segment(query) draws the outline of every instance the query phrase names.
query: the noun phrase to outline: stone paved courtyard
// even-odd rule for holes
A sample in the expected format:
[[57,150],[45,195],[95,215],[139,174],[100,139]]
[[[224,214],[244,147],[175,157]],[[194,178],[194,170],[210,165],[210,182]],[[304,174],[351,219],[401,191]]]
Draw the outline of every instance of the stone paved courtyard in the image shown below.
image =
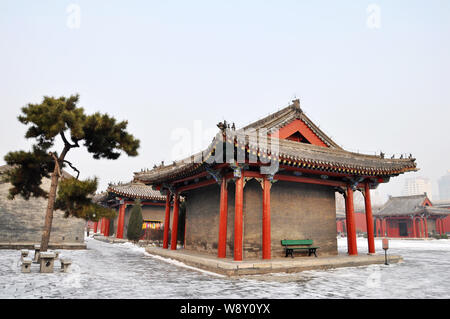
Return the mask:
[[[319,271],[306,271],[294,274],[259,275],[235,278],[229,278],[187,267],[178,262],[148,255],[143,249],[129,244],[110,244],[87,238],[87,250],[71,251],[62,250],[60,255],[73,259],[71,273],[39,274],[39,265],[33,264],[32,274],[21,274],[19,261],[20,251],[14,250],[0,250],[0,298],[282,298],[370,298],[450,298],[450,240],[431,240],[427,241],[401,240],[391,240],[389,253],[400,255],[404,258],[404,262],[399,264],[366,266]],[[361,237],[358,241],[358,249],[363,253],[367,251],[366,240]],[[346,239],[338,239],[340,253],[346,253]],[[381,240],[376,240],[377,252],[381,251]],[[60,268],[57,261],[55,267]]]

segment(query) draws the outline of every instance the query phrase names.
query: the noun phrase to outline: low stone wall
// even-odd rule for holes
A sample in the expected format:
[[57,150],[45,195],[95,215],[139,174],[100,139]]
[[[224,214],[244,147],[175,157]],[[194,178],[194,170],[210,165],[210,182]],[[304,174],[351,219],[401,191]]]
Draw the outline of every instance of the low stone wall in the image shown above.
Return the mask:
[[[35,242],[31,243],[23,242],[18,243],[16,242],[0,242],[0,249],[6,249],[19,250],[23,249],[34,250],[34,245],[39,244],[41,243],[39,242]],[[55,249],[78,250],[87,248],[87,245],[84,243],[50,243],[48,248],[52,250]]]

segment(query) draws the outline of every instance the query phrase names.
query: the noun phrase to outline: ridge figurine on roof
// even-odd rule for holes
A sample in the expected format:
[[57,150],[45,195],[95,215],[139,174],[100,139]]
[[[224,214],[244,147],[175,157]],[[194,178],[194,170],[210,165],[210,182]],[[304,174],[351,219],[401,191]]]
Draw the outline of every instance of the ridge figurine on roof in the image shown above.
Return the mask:
[[[184,196],[186,204],[185,249],[215,254],[220,258],[232,257],[237,261],[252,258],[270,259],[274,256],[281,257],[284,253],[281,240],[295,240],[310,239],[321,249],[317,252],[322,255],[337,255],[335,192],[340,192],[346,199],[346,215],[348,234],[348,254],[357,256],[356,235],[353,214],[353,192],[358,190],[364,193],[368,228],[369,253],[375,253],[370,191],[382,183],[387,183],[391,177],[407,172],[418,170],[414,158],[387,159],[382,155],[365,155],[344,150],[332,140],[309,119],[301,109],[299,100],[294,100],[292,104],[281,110],[238,130],[224,122],[219,125],[220,130],[206,150],[169,165],[161,165],[151,170],[136,172],[134,179],[151,186],[165,195],[167,204],[173,199],[173,216],[172,239],[177,237],[179,195]],[[165,228],[163,248],[169,248],[167,228]],[[166,206],[166,220],[170,219],[170,207]],[[169,247],[176,250],[176,242],[172,241]]]

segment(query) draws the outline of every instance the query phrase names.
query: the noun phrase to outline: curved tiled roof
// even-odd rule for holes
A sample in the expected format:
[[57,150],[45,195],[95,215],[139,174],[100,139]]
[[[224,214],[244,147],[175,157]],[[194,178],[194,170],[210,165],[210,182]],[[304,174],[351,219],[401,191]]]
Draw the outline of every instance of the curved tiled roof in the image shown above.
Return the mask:
[[341,147],[337,144],[313,123],[306,115],[301,109],[297,99],[293,104],[286,107],[279,111],[269,115],[266,117],[248,125],[238,131],[242,131],[252,129],[258,130],[262,129],[266,129],[269,134],[273,133],[277,131],[282,127],[298,119],[304,122],[308,128],[312,130],[316,136],[317,136],[328,146],[334,148],[341,149]]
[[428,215],[450,215],[450,210],[448,209],[429,206],[424,205],[424,203],[427,198],[428,197],[424,194],[420,195],[392,197],[391,197],[382,208],[378,211],[373,214],[375,216],[398,216],[421,215],[423,214]]
[[[377,176],[384,177],[395,176],[410,171],[417,171],[415,158],[388,159],[378,156],[355,153],[344,150],[335,143],[313,123],[306,116],[301,110],[298,104],[294,104],[236,131],[225,128],[218,133],[206,150],[185,159],[166,166],[162,165],[151,170],[135,172],[135,180],[151,184],[166,182],[193,175],[200,171],[207,162],[212,164],[211,156],[216,149],[222,150],[223,144],[223,136],[225,136],[226,142],[246,152],[259,157],[262,161],[275,160],[284,165],[289,165],[318,171],[329,172],[363,176]],[[262,128],[267,129],[269,134],[290,122],[301,118],[328,147],[324,147],[273,137],[265,141],[258,143],[258,136],[249,136],[246,130],[253,129],[257,130]]]
[[[267,159],[279,161],[280,164],[288,165],[321,171],[330,171],[357,175],[378,176],[389,176],[401,174],[410,171],[417,171],[415,159],[411,158],[401,159],[385,159],[378,156],[355,153],[349,152],[341,149],[320,147],[315,145],[303,143],[282,139],[272,138],[271,142],[262,145],[254,141],[242,132],[226,130],[227,142],[233,144],[249,153]],[[209,158],[211,154],[221,143],[222,138],[220,132],[211,145],[203,152],[194,155],[181,161],[175,162],[171,165],[158,167],[149,171],[143,171],[135,173],[135,179],[146,183],[157,182],[168,180],[178,177],[192,175],[199,171]],[[271,149],[273,143],[275,146]]]
[[93,202],[99,204],[106,201],[108,197],[108,192],[100,192],[102,193],[95,194],[92,199]]
[[155,190],[151,187],[139,182],[129,182],[131,183],[113,185],[115,184],[110,184],[107,189],[107,192],[113,193],[119,196],[121,196],[136,199],[155,200],[159,200],[161,201],[166,199],[166,196],[162,195],[160,191]]

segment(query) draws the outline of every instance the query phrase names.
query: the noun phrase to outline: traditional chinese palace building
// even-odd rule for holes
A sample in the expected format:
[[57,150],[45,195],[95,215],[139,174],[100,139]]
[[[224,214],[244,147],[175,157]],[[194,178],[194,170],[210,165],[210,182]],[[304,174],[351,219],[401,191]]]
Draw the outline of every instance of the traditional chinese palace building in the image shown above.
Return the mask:
[[[450,210],[450,200],[440,200],[438,201],[433,201],[433,206],[439,208],[445,208]],[[443,231],[446,233],[450,233],[450,215],[448,216],[442,220],[443,224]]]
[[132,182],[124,184],[110,184],[106,191],[96,196],[95,201],[107,207],[117,209],[118,213],[116,218],[113,220],[102,218],[98,224],[94,223],[94,232],[98,231],[105,236],[113,236],[117,238],[126,238],[128,222],[129,221],[131,208],[137,198],[141,201],[143,221],[144,221],[143,227],[147,235],[153,240],[162,239],[162,233],[164,226],[164,221],[166,205],[166,197],[162,195],[159,191],[151,189],[151,187],[139,182]]
[[[355,191],[361,191],[365,196],[369,249],[369,253],[375,253],[370,191],[382,183],[387,183],[390,178],[417,169],[414,158],[388,159],[383,155],[367,155],[346,151],[338,145],[307,117],[300,107],[300,100],[295,100],[292,105],[240,129],[236,129],[225,122],[217,124],[220,130],[206,150],[174,163],[135,173],[135,180],[152,186],[166,195],[166,208],[165,223],[172,221],[172,241],[168,241],[168,227],[164,229],[164,248],[176,249],[179,202],[181,194],[186,200],[185,249],[216,255],[220,258],[231,257],[237,261],[252,258],[268,259],[284,256],[284,251],[280,241],[284,239],[312,239],[315,245],[320,246],[318,253],[322,255],[337,255],[335,192],[340,192],[346,199],[346,227],[348,235],[348,254],[357,256],[353,195]],[[169,204],[173,198],[173,214]]]
[[391,197],[383,207],[378,211],[374,213],[377,236],[396,237],[427,238],[431,234],[442,234],[445,232],[444,221],[450,214],[450,210],[445,208],[434,207],[426,194],[420,195]]

